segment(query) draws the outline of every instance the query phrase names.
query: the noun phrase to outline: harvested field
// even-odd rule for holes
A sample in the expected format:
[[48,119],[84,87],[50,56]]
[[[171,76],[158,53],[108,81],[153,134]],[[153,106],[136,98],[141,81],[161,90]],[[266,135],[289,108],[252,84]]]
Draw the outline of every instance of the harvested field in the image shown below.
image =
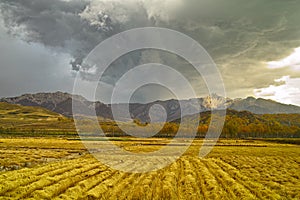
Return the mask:
[[[163,169],[146,173],[128,173],[115,170],[102,164],[91,155],[82,153],[86,152],[79,141],[72,141],[61,139],[1,139],[0,144],[2,157],[21,163],[22,158],[31,157],[35,154],[42,157],[47,155],[58,158],[47,162],[39,163],[31,167],[22,166],[21,169],[0,172],[0,193],[1,199],[130,199],[300,199],[300,151],[299,146],[288,144],[277,144],[260,141],[252,141],[253,147],[245,146],[250,143],[246,141],[222,140],[213,150],[206,158],[198,158],[197,153],[202,141],[196,141],[180,159]],[[136,141],[119,141],[119,145],[136,152],[144,149],[148,145],[136,145]],[[132,168],[142,167],[132,162],[120,163],[123,167]],[[43,144],[45,149],[31,149]],[[161,148],[161,144],[156,146],[152,145],[148,148]],[[71,157],[69,152],[75,152],[79,155]],[[9,154],[22,155],[14,158],[8,156]],[[236,142],[240,146],[232,146]],[[23,154],[27,151],[33,153]],[[169,159],[164,157],[160,160]],[[9,144],[10,148],[5,146]]]

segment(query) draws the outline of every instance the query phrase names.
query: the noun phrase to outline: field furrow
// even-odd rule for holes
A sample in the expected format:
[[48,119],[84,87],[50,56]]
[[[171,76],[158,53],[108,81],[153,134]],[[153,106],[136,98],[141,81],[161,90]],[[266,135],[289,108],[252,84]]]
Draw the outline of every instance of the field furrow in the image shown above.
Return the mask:
[[[286,199],[300,199],[300,170],[299,159],[300,155],[299,148],[293,147],[284,148],[267,147],[261,148],[225,147],[216,147],[207,158],[198,158],[195,147],[175,161],[172,154],[155,156],[133,155],[118,154],[102,151],[96,156],[75,154],[77,155],[57,160],[52,160],[38,165],[12,171],[3,170],[0,174],[0,199],[6,200],[25,199],[38,200],[43,199],[66,200],[89,200],[93,199],[118,200],[132,199],[139,200],[148,200],[175,199],[208,200],[212,199],[235,200],[269,199],[273,200]],[[132,150],[138,152],[138,148],[145,148],[145,146],[131,145]],[[8,157],[19,152],[9,150]],[[231,140],[221,142],[236,143],[240,141]],[[34,155],[41,158],[48,155]],[[27,156],[20,151],[20,156]],[[3,148],[1,152],[6,153]],[[148,169],[158,169],[153,171]]]
[[126,174],[116,171],[116,172],[111,175],[113,176],[109,176],[109,179],[106,179],[94,187],[93,187],[89,190],[88,190],[82,199],[98,199],[103,198],[106,194],[106,192],[114,187],[114,185],[118,184],[119,181],[126,177]]
[[[31,184],[39,180],[44,176],[45,177],[51,177],[59,175],[74,168],[75,167],[73,166],[78,167],[82,166],[82,164],[76,164],[72,165],[70,164],[72,163],[68,162],[66,163],[62,163],[44,166],[39,168],[21,170],[17,171],[12,171],[0,177],[0,180],[5,180],[5,181],[1,186],[0,191],[0,195],[6,193],[6,194],[12,191],[17,188]],[[5,178],[7,176],[10,178]]]
[[69,187],[73,187],[74,186],[79,182],[94,175],[100,171],[103,171],[100,169],[98,164],[95,165],[91,165],[88,170],[83,169],[81,172],[82,173],[75,174],[77,175],[70,176],[58,182],[46,187],[43,187],[42,189],[34,191],[35,192],[31,193],[29,197],[31,197],[37,199],[52,199],[52,198],[61,194],[65,192]]
[[219,183],[226,191],[229,198],[234,199],[255,199],[255,197],[251,192],[251,191],[247,189],[244,185],[241,184],[236,180],[232,177],[225,171],[217,165],[216,164],[213,159],[208,159],[204,161],[208,169],[210,169],[211,172],[214,172],[215,176]]
[[187,196],[188,196],[192,199],[202,199],[203,197],[201,194],[201,190],[199,187],[196,174],[192,164],[190,160],[186,158],[184,159],[180,159],[181,167],[180,165],[181,174],[178,181],[179,194],[179,198],[182,199],[183,199]]
[[240,173],[241,172],[229,164],[219,159],[213,159],[213,162],[214,160],[216,166],[218,166],[223,170],[227,172],[231,177],[236,180],[242,185],[246,188],[251,191],[251,194],[255,195],[257,198],[262,199],[280,199],[280,196],[268,188],[266,186],[254,181],[248,177],[245,176]]
[[[113,170],[112,175],[108,178],[102,181],[97,185],[96,185],[88,190],[84,196],[83,199],[87,199],[85,198],[92,199],[97,199],[102,198],[109,199],[111,196],[110,192],[113,192],[114,189],[113,189],[116,185],[119,186],[122,181],[124,185],[124,179],[126,179],[130,178],[130,175],[134,175],[135,174],[130,174],[128,177],[128,174],[123,172]],[[125,163],[127,164],[123,167],[133,168],[132,167],[134,164],[134,162],[130,162],[132,163]]]
[[193,157],[193,163],[195,171],[196,171],[197,179],[199,179],[199,182],[201,190],[205,199],[215,199],[219,197],[226,197],[227,195],[225,190],[221,187],[213,173],[207,168],[203,162],[203,159],[200,159],[195,157],[194,159]]
[[117,171],[106,170],[101,172],[101,171],[93,176],[83,180],[78,183],[74,186],[69,188],[63,193],[53,199],[59,200],[57,199],[80,199],[84,197],[86,195],[87,191],[91,190],[102,183],[101,182],[105,181],[103,180],[110,179]]
[[124,191],[125,195],[127,195],[127,199],[140,199],[149,200],[153,199],[153,195],[152,193],[153,189],[151,186],[154,179],[159,176],[159,173],[157,172],[152,172],[148,173],[142,174],[138,177],[137,181],[135,181],[133,185],[132,185],[127,188],[128,190]]
[[48,174],[44,174],[40,177],[33,178],[37,180],[33,181],[29,181],[31,182],[28,184],[23,184],[20,186],[15,187],[14,189],[10,191],[5,193],[5,196],[11,197],[12,196],[16,196],[17,198],[21,198],[26,197],[30,194],[36,190],[42,189],[47,186],[54,184],[62,180],[66,177],[71,177],[81,173],[90,169],[96,166],[98,166],[98,163],[91,165],[91,163],[95,163],[95,159],[91,161],[93,162],[85,164],[87,165],[84,168],[82,163],[75,165],[56,170],[54,171],[48,172]]

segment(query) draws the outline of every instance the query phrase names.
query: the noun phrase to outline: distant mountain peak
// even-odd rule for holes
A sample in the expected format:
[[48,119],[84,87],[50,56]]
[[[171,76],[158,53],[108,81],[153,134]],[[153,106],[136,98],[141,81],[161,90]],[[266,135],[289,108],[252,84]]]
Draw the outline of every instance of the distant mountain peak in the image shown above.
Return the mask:
[[203,103],[202,103],[205,108],[208,109],[225,109],[226,105],[226,103],[227,99],[223,97],[216,94],[212,94],[212,95],[207,96],[203,98]]
[[[300,107],[292,105],[288,105],[276,102],[275,101],[252,97],[248,97],[245,99],[232,99],[223,97],[213,93],[212,95],[200,98],[185,100],[172,100],[158,101],[147,103],[132,103],[129,105],[131,117],[145,121],[149,120],[149,109],[155,104],[159,104],[165,108],[167,115],[167,120],[169,121],[180,118],[181,115],[189,115],[212,110],[230,109],[238,111],[248,111],[255,114],[283,114],[300,113]],[[72,106],[73,101],[82,108],[78,114],[87,115],[94,113],[95,108],[98,116],[111,119],[113,118],[111,109],[112,105],[102,103],[98,101],[96,102],[92,102],[79,95],[75,95],[63,92],[55,92],[53,93],[47,93],[25,94],[18,97],[4,98],[0,100],[0,101],[15,104],[19,104],[25,106],[39,106],[47,109],[70,117],[73,115]],[[128,108],[128,104],[117,104],[118,111],[121,115],[128,112],[124,110]],[[159,119],[161,113],[157,113],[156,119]],[[124,120],[132,120],[125,117]]]

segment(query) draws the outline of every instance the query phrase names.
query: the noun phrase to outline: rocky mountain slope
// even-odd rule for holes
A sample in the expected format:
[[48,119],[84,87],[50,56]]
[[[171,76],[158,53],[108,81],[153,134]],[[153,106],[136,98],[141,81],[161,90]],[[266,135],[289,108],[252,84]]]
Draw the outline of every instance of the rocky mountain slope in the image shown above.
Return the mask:
[[[217,110],[226,108],[239,111],[248,111],[257,114],[276,114],[280,113],[285,114],[296,113],[300,113],[300,107],[282,104],[271,100],[259,99],[251,97],[244,99],[234,99],[224,98],[214,94],[214,95],[202,98],[186,100],[173,100],[159,101],[143,104],[136,103],[112,105],[99,102],[93,102],[89,101],[82,96],[59,92],[54,93],[48,93],[26,94],[18,97],[6,98],[2,98],[0,101],[15,104],[19,104],[25,106],[39,106],[66,116],[71,117],[73,113],[72,110],[72,100],[73,98],[77,109],[76,114],[85,115],[90,115],[96,111],[97,116],[110,119],[113,119],[112,109],[113,105],[118,116],[118,120],[126,121],[135,118],[145,121],[153,120],[158,121],[164,121],[163,117],[166,116],[167,121],[171,121],[180,118],[181,115],[184,116],[207,111],[213,109]],[[153,106],[158,104],[162,109],[157,109],[152,110]],[[127,109],[129,105],[130,115],[128,117]]]
[[260,98],[257,99],[253,97],[249,97],[245,99],[239,99],[233,100],[231,104],[228,108],[239,111],[248,111],[257,114],[276,114],[281,113],[283,114],[300,113],[300,107],[293,105],[288,105],[276,102],[277,101],[268,100]]

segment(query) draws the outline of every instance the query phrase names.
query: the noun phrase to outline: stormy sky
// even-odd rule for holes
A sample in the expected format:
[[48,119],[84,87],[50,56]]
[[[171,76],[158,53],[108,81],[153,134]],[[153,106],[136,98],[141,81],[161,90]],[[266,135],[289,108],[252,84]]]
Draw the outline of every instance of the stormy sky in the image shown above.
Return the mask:
[[[287,103],[300,105],[300,0],[204,0],[77,0],[0,0],[0,97],[14,96],[26,93],[49,91],[61,91],[72,92],[73,84],[76,74],[80,73],[81,83],[79,93],[88,98],[92,98],[87,91],[93,81],[86,70],[82,70],[82,61],[94,47],[102,41],[116,34],[129,29],[149,26],[167,28],[182,32],[200,43],[212,57],[222,75],[228,97],[235,98],[250,96],[261,97]],[[105,92],[111,90],[116,79],[133,66],[149,62],[155,62],[170,65],[177,69],[191,80],[196,88],[199,96],[207,94],[203,81],[199,80],[185,61],[169,53],[150,50],[148,51],[134,52],[119,59],[112,64],[111,71],[105,79],[106,86],[102,88],[101,93],[97,98],[102,101],[109,101],[105,97]],[[169,98],[169,93],[149,88],[148,92],[142,91],[139,100],[160,99]],[[190,98],[183,93],[182,98]]]

